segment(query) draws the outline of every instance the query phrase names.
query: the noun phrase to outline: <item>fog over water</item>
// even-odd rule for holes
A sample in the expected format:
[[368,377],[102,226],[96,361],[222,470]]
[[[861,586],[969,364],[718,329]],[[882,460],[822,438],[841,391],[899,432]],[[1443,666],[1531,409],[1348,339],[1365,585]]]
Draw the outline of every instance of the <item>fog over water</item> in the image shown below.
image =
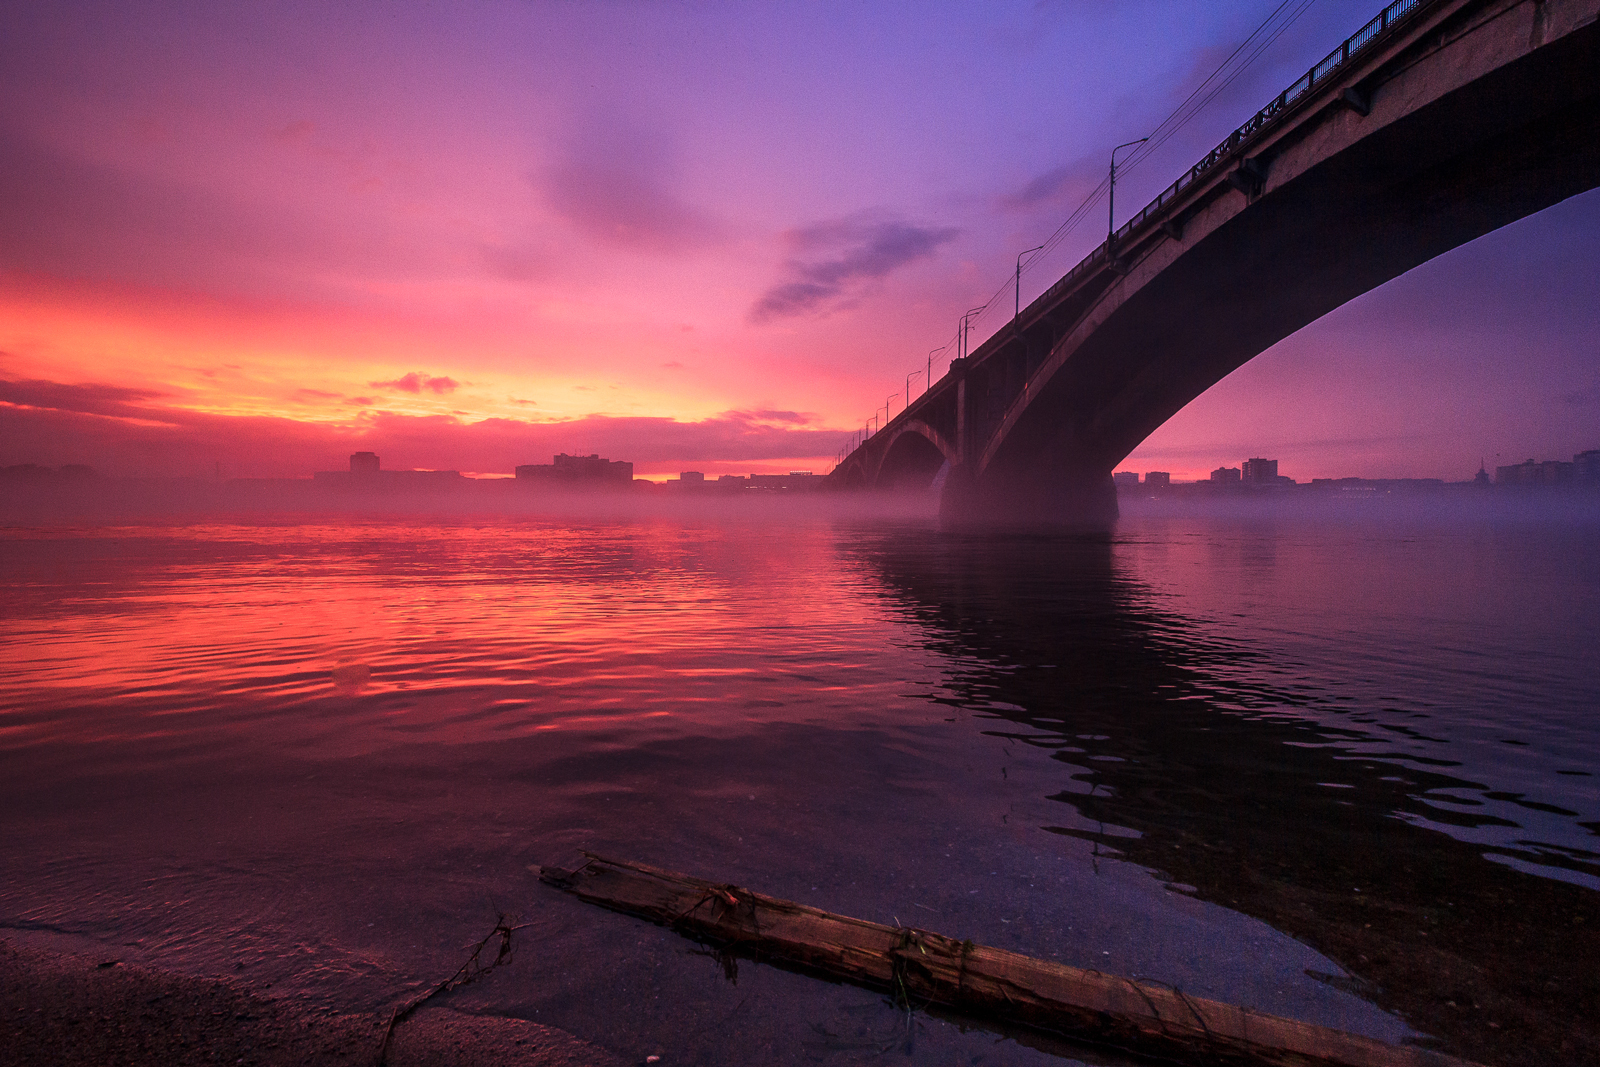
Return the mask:
[[537,864],[571,864],[583,849],[685,871],[875,921],[903,923],[1338,1027],[1509,1064],[1593,1057],[1600,891],[1600,684],[1592,668],[1600,627],[1600,511],[1588,497],[1431,496],[1214,505],[1128,500],[1110,532],[979,534],[940,531],[927,500],[598,498],[494,509],[425,502],[292,510],[282,500],[127,489],[9,503],[0,538],[0,915],[7,935],[239,980],[270,993],[338,1010],[383,1010],[450,973],[502,910],[529,922],[515,965],[454,996],[456,1006],[554,1024],[636,1060],[657,1052],[678,1063],[1055,1062],[1091,1053],[896,1008],[882,996],[746,963],[732,985],[700,947],[653,926],[584,905],[538,883]]

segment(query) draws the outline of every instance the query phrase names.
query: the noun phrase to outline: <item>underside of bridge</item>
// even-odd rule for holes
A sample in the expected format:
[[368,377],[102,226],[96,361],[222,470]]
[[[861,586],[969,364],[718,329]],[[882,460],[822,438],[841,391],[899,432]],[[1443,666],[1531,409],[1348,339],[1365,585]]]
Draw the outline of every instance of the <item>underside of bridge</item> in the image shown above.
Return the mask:
[[875,481],[876,487],[888,489],[925,489],[929,487],[940,470],[947,463],[947,455],[935,444],[927,426],[905,427],[886,448]]
[[[1103,521],[1117,514],[1110,473],[1143,439],[1194,398],[1257,354],[1336,307],[1461,244],[1600,184],[1600,0],[1462,0],[1438,5],[1363,67],[1355,64],[1295,121],[1241,146],[1241,153],[1141,230],[1130,233],[1069,287],[1060,283],[970,357],[840,468],[859,461],[865,485],[921,479],[936,454],[952,459],[941,510],[953,522]],[[908,444],[910,424],[939,428],[949,439],[946,448]]]

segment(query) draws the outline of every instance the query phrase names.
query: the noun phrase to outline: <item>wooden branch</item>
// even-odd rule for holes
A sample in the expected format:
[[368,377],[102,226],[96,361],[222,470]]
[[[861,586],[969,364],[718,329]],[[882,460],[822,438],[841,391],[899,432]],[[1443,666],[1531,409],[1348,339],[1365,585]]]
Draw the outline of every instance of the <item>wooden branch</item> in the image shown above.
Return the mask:
[[[388,1053],[396,1027],[408,1018],[427,1001],[470,983],[499,966],[512,960],[512,934],[524,926],[512,926],[506,915],[500,914],[494,929],[473,947],[467,960],[454,974],[426,993],[395,1009],[386,1028],[376,1059],[376,1067],[386,1067]],[[496,957],[486,965],[479,958],[483,950],[497,935],[501,938]]]
[[1423,1049],[1404,1047],[1188,995],[1173,989],[1045,961],[909,927],[889,927],[653,867],[586,854],[588,862],[573,871],[543,866],[540,879],[590,902],[648,919],[739,954],[786,964],[851,983],[888,991],[905,1002],[935,1004],[963,1013],[1051,1031],[1099,1044],[1185,1063],[1291,1067],[1472,1067],[1464,1061]]

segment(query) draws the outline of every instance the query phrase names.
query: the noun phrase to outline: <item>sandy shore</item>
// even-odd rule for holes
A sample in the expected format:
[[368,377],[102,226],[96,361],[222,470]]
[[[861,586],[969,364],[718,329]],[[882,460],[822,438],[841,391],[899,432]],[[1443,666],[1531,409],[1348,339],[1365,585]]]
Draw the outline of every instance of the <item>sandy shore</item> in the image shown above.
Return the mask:
[[[251,995],[222,980],[196,979],[93,958],[45,952],[0,941],[0,1067],[114,1067],[118,1065],[243,1065],[312,1067],[375,1064],[387,1019],[370,1016],[297,1013],[284,1004]],[[624,1067],[625,1061],[568,1033],[522,1020],[485,1017],[426,1007],[398,1027],[387,1058],[391,1067],[463,1067],[494,1064],[521,1067]]]

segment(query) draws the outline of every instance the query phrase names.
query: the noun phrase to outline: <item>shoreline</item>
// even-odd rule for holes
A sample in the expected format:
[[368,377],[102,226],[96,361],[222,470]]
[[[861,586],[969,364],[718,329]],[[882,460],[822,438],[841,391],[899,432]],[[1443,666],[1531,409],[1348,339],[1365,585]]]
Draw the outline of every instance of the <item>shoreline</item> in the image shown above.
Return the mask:
[[[113,959],[109,950],[100,958],[26,947],[0,938],[0,1067],[100,1067],[104,1065],[192,1065],[224,1063],[276,1067],[321,1067],[375,1062],[388,1019],[379,1016],[300,1011],[287,1003],[256,995],[224,979],[190,977]],[[508,1067],[623,1067],[625,1060],[561,1030],[520,1019],[473,1015],[437,1006],[423,1008],[395,1029],[387,1058],[388,1067],[458,1067],[491,1063]]]

